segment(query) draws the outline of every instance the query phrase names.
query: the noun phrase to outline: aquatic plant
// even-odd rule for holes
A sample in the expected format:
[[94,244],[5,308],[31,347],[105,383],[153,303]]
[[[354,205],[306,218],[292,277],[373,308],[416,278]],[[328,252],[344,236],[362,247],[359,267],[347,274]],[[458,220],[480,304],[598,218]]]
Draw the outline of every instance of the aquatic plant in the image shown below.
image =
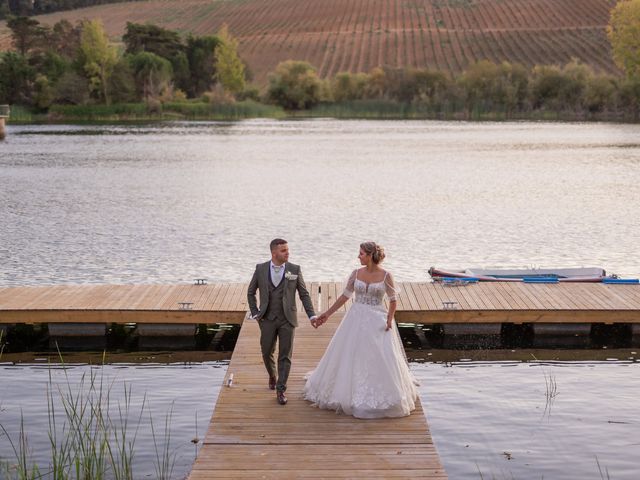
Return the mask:
[[[134,478],[133,462],[137,437],[148,402],[145,394],[139,411],[132,412],[132,388],[124,383],[124,397],[113,406],[113,383],[106,385],[103,368],[98,372],[92,369],[89,375],[83,374],[78,384],[74,385],[67,372],[68,368],[59,354],[65,381],[59,385],[55,383],[52,374],[54,369],[50,363],[47,390],[48,435],[50,447],[50,461],[46,468],[42,468],[32,460],[22,415],[17,441],[13,440],[3,424],[0,428],[8,440],[14,453],[14,461],[0,466],[1,477],[19,480],[37,480],[44,478],[55,480],[102,480],[107,479],[130,480]],[[163,432],[156,436],[151,411],[149,415],[157,461],[155,467],[158,479],[169,479],[172,473],[176,455],[171,451],[171,410],[165,419]]]
[[164,440],[163,444],[159,444],[156,434],[153,419],[150,412],[149,416],[155,452],[155,462],[154,466],[157,480],[170,480],[172,475],[175,464],[176,456],[175,452],[171,452],[170,443],[171,436],[170,427],[173,410],[173,403],[170,410],[166,415],[164,422],[164,429],[162,433],[162,437]]

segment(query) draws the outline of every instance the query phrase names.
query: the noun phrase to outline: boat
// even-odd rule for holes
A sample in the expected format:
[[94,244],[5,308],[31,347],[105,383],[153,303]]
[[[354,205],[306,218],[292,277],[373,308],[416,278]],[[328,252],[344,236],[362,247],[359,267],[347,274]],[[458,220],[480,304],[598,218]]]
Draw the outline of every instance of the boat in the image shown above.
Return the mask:
[[605,269],[595,267],[583,268],[542,268],[520,269],[491,269],[471,268],[463,270],[456,270],[440,269],[433,266],[427,271],[435,281],[446,279],[467,279],[473,281],[493,281],[516,282],[600,282],[607,278]]

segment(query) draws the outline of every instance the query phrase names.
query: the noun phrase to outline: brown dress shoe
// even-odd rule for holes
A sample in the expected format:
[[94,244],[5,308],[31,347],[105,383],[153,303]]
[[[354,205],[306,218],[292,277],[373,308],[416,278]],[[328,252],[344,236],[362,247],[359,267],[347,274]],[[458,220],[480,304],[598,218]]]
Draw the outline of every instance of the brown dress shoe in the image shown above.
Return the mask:
[[288,401],[284,391],[278,391],[277,394],[277,400],[280,405],[286,405]]
[[274,390],[275,390],[276,386],[276,377],[269,377],[269,389]]

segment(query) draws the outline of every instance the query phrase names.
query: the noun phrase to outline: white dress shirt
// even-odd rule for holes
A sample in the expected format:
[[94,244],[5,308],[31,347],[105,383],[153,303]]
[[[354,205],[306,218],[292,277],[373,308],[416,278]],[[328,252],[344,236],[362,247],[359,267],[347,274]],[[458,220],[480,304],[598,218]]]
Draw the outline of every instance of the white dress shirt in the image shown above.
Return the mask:
[[276,267],[275,266],[272,260],[270,263],[270,271],[271,279],[274,285],[277,287],[282,280],[284,276],[286,267],[286,263],[283,263],[280,267],[280,271],[278,275],[276,275],[274,267]]

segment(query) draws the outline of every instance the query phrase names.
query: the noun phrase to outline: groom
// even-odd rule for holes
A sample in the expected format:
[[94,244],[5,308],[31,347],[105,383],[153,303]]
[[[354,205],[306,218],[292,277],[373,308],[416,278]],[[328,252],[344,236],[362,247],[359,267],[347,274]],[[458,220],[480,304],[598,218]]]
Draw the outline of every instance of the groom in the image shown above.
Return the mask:
[[[269,389],[276,389],[278,403],[284,406],[287,402],[285,391],[290,370],[294,333],[297,326],[295,294],[296,290],[313,327],[317,328],[318,324],[309,293],[307,289],[299,266],[288,262],[289,252],[287,241],[277,238],[270,242],[271,260],[257,265],[247,291],[247,296],[252,319],[257,319],[261,332],[260,342],[263,360],[269,376]],[[274,357],[276,338],[279,342],[278,362],[277,371]],[[256,290],[259,290],[260,306],[256,306]]]

